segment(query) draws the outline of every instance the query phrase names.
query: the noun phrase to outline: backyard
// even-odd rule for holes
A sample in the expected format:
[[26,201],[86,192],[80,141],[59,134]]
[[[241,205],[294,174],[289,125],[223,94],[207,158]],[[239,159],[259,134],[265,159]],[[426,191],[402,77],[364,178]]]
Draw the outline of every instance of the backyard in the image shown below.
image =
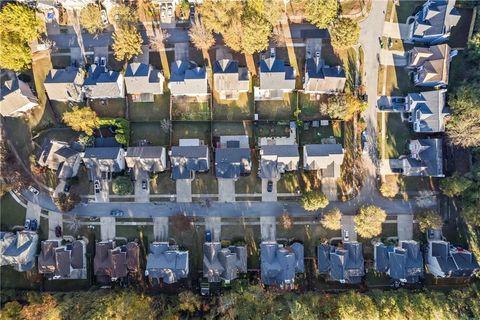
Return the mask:
[[301,109],[301,120],[311,120],[328,119],[329,117],[326,111],[326,107],[328,100],[329,95],[323,94],[317,94],[313,95],[302,93],[298,93],[299,106]]
[[11,195],[8,193],[1,197],[0,202],[1,202],[0,209],[0,215],[1,231],[7,231],[11,230],[16,225],[23,226],[25,221],[26,212],[26,208],[17,203]]
[[313,127],[311,125],[307,128],[304,124],[304,127],[298,129],[300,140],[300,145],[311,144],[317,144],[330,142],[323,139],[328,139],[331,137],[335,138],[336,143],[344,144],[343,137],[343,121],[329,121],[329,125],[325,126]]
[[171,102],[171,119],[178,121],[206,121],[211,120],[211,109],[209,104],[210,96],[204,97],[198,97],[183,96],[179,97],[172,97]]
[[212,122],[212,136],[217,137],[228,135],[248,135],[250,140],[250,144],[252,144],[253,136],[252,121],[239,121],[237,122]]
[[297,106],[297,92],[293,92],[288,94],[284,92],[284,96],[283,100],[273,100],[255,101],[255,111],[258,115],[258,120],[289,120],[293,118],[293,113]]
[[170,143],[170,134],[167,129],[164,129],[161,122],[153,121],[151,122],[134,122],[130,123],[130,142],[131,146],[137,146],[146,142],[148,145],[159,146],[168,146]]
[[122,119],[125,115],[125,98],[116,98],[114,99],[102,99],[90,100],[89,104],[92,109],[96,112],[98,116],[104,118],[104,117],[111,118],[121,117]]
[[213,97],[213,120],[226,120],[230,121],[251,120],[253,117],[254,109],[254,105],[253,94],[250,92],[246,93],[244,92],[240,93],[238,100],[224,100],[220,99],[218,93],[214,90]]
[[170,95],[168,92],[164,92],[164,94],[154,96],[154,102],[133,102],[130,96],[128,97],[129,101],[129,117],[130,121],[140,122],[143,121],[159,121],[165,119],[170,120]]
[[201,122],[175,121],[173,123],[173,129],[171,145],[174,146],[179,146],[179,139],[199,139],[206,145],[210,145],[211,137],[211,123],[205,121]]

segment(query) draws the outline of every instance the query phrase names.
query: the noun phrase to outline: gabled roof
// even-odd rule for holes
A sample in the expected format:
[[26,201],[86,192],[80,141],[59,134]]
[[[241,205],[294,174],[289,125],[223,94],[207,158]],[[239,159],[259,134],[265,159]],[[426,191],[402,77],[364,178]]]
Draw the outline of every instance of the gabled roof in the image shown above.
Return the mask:
[[261,256],[261,276],[262,282],[266,285],[276,285],[282,287],[293,285],[295,278],[295,273],[304,273],[304,249],[303,245],[297,242],[288,247],[280,247],[276,241],[265,241],[260,244]]
[[249,148],[216,148],[215,155],[215,170],[217,178],[228,178],[234,179],[238,178],[242,174],[248,174],[251,170],[251,154]]
[[94,263],[94,273],[101,282],[110,282],[114,278],[122,278],[127,276],[128,272],[135,272],[139,270],[139,249],[138,244],[132,242],[128,242],[126,246],[117,247],[115,241],[110,240],[106,241],[97,242],[96,245]]
[[45,140],[42,146],[42,150],[38,159],[38,164],[41,166],[45,166],[52,170],[57,171],[57,176],[60,178],[71,178],[77,174],[74,167],[77,162],[80,155],[79,150],[72,145],[66,142],[53,140]]
[[32,231],[18,231],[17,233],[5,232],[0,232],[0,266],[12,265],[17,271],[23,272],[31,270],[35,264],[35,257],[37,249],[38,239],[37,233]]
[[44,82],[45,89],[47,93],[50,100],[66,101],[68,100],[79,101],[82,96],[82,88],[84,81],[84,71],[80,68],[68,67],[64,69],[51,69],[48,73]]
[[260,155],[261,153],[259,176],[264,179],[272,179],[279,178],[281,173],[283,173],[286,171],[292,171],[297,169],[298,167],[299,156],[298,145],[266,145],[261,147]]
[[340,248],[329,245],[321,245],[317,247],[317,256],[319,268],[319,272],[324,273],[328,273],[332,280],[337,281],[354,284],[360,283],[365,274],[364,261],[361,243],[355,242],[345,242],[343,248]]
[[399,247],[389,246],[379,242],[375,244],[374,249],[375,262],[374,267],[376,271],[387,273],[393,280],[400,281],[404,281],[408,283],[417,283],[423,275],[424,271],[423,264],[423,258],[419,243],[415,241],[412,240],[408,241],[402,241]]
[[215,90],[220,91],[234,90],[239,91],[249,91],[249,74],[247,68],[238,68],[238,61],[225,59],[215,61],[213,68],[214,86]]
[[277,59],[275,57],[271,57],[260,61],[260,90],[291,90],[295,89],[295,70],[290,66],[286,66],[283,60]]
[[125,79],[126,89],[128,94],[142,94],[146,93],[153,94],[163,94],[163,86],[164,78],[160,71],[154,68],[153,66],[142,63],[135,62],[127,65],[125,73]]
[[170,160],[171,164],[172,175],[172,179],[189,179],[192,177],[192,173],[195,172],[207,171],[209,168],[209,163],[208,146],[174,146],[171,150]]
[[38,258],[38,273],[47,274],[48,277],[56,279],[85,279],[87,275],[85,261],[85,243],[80,240],[76,240],[72,243],[63,246],[59,240],[48,240],[42,241],[41,248],[41,252]]
[[84,157],[82,158],[101,160],[112,160],[117,159],[121,149],[120,147],[102,147],[94,148],[90,147],[85,149]]
[[338,144],[308,144],[303,146],[304,166],[304,170],[323,170],[323,176],[328,177],[340,177],[340,167],[343,162],[344,154],[342,145]]
[[444,176],[443,169],[443,156],[442,139],[419,139],[417,140],[411,140],[409,146],[411,153],[409,156],[402,158],[403,164],[403,174],[407,176],[427,176],[440,177]]
[[96,64],[92,64],[89,68],[87,77],[84,82],[84,89],[85,93],[88,98],[124,98],[124,91],[123,76],[118,72],[114,71],[110,71],[103,67],[97,66]]
[[187,61],[183,61],[177,60],[171,64],[171,75],[170,80],[168,86],[170,90],[172,95],[204,95],[208,94],[207,73],[205,67],[199,67],[191,64]]
[[222,280],[230,281],[235,279],[238,277],[238,273],[247,273],[247,254],[246,247],[242,246],[230,246],[227,248],[222,248],[220,242],[206,242],[203,246],[203,274],[208,280],[208,282],[219,282]]
[[413,37],[418,38],[436,36],[442,36],[450,31],[450,27],[455,26],[458,22],[460,15],[458,11],[454,6],[455,4],[455,0],[430,0],[425,2],[422,9],[416,14],[416,19],[413,28]]
[[345,87],[346,79],[345,71],[340,66],[332,67],[324,65],[319,58],[310,58],[306,60],[306,70],[304,87],[305,91],[312,92],[343,92]]
[[154,242],[150,244],[150,252],[147,257],[146,274],[151,278],[153,278],[168,284],[174,283],[183,278],[187,278],[189,270],[188,259],[188,251],[181,251],[177,249],[170,249],[168,242]]
[[431,46],[427,48],[421,47],[414,47],[410,52],[410,62],[409,66],[413,68],[417,68],[418,81],[415,83],[418,85],[433,83],[437,83],[448,84],[450,60],[450,52],[451,50],[447,43],[434,46]]
[[[445,117],[449,115],[449,113],[446,108],[446,90],[435,90],[419,93],[412,93],[408,94],[411,112],[414,119],[414,132],[445,132]],[[420,115],[420,119],[417,121],[417,111]],[[418,129],[415,125],[418,121]]]
[[142,146],[140,147],[129,147],[127,148],[125,160],[126,160],[127,167],[131,168],[135,167],[150,172],[157,172],[164,171],[166,167],[166,150],[164,147],[156,146]]
[[0,114],[4,116],[14,116],[20,113],[25,112],[38,105],[38,99],[33,94],[29,86],[25,83],[17,78],[17,76],[12,72],[7,72],[4,79],[1,80],[0,95]]

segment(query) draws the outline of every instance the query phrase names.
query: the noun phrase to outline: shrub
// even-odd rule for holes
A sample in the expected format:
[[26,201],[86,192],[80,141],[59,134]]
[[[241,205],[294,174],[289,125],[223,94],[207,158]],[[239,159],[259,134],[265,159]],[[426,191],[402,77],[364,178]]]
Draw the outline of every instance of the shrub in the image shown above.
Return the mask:
[[127,195],[132,193],[133,191],[133,184],[129,177],[123,176],[119,177],[118,177],[113,181],[112,188],[113,192],[117,195]]

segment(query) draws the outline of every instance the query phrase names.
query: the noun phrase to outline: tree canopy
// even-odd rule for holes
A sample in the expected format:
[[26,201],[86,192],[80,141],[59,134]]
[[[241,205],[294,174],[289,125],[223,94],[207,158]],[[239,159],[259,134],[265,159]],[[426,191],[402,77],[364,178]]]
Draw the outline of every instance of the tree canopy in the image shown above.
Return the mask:
[[330,26],[329,30],[331,38],[331,42],[332,46],[336,49],[342,50],[347,49],[357,44],[359,40],[360,32],[360,27],[356,21],[348,18],[339,18]]
[[386,219],[387,216],[385,211],[382,209],[373,205],[368,205],[360,208],[357,214],[354,218],[356,232],[363,238],[371,238],[379,235],[382,231],[382,224]]
[[135,27],[131,26],[124,26],[126,27],[119,28],[114,32],[113,37],[114,42],[112,46],[114,52],[114,56],[117,61],[122,61],[126,62],[142,52],[141,48],[143,41],[141,36]]
[[80,23],[83,28],[88,32],[92,34],[98,34],[103,31],[105,27],[101,19],[101,9],[99,5],[93,4],[89,4],[81,10],[80,15]]
[[112,187],[112,191],[117,195],[127,195],[132,194],[133,190],[133,184],[130,178],[126,176],[119,176],[113,180]]
[[443,225],[443,222],[441,217],[436,210],[423,210],[421,211],[416,213],[415,215],[415,219],[416,219],[418,223],[419,229],[421,232],[425,232],[429,229],[441,229]]
[[291,229],[293,225],[293,221],[292,217],[287,213],[289,212],[284,211],[280,217],[280,223],[281,227],[285,230],[287,230]]
[[197,17],[189,30],[189,34],[191,41],[195,46],[197,48],[201,50],[207,50],[215,44],[215,40],[211,31],[207,29],[201,21]]
[[342,215],[341,211],[337,208],[334,208],[323,215],[321,220],[320,222],[323,227],[327,229],[334,230],[340,230],[341,228],[341,221]]
[[76,106],[72,108],[72,111],[68,111],[63,114],[63,121],[66,125],[70,127],[75,131],[82,131],[89,136],[93,134],[93,130],[99,126],[99,120],[95,112],[89,107],[80,107]]
[[115,21],[116,23],[119,27],[123,27],[136,24],[138,21],[138,17],[137,12],[133,10],[131,6],[128,6],[124,4],[117,4],[111,9],[110,14],[110,19],[111,21]]
[[62,192],[55,197],[54,198],[54,202],[57,207],[58,208],[63,212],[68,212],[72,210],[79,202],[80,204],[80,197],[76,194],[72,193],[66,194]]
[[454,175],[440,180],[440,188],[443,193],[449,197],[453,197],[458,195],[469,188],[472,184],[473,182],[469,179],[463,176],[461,176],[457,174]]
[[310,211],[316,211],[316,210],[325,208],[329,203],[329,201],[325,194],[323,192],[316,190],[312,190],[314,191],[309,191],[304,193],[300,201],[300,204],[305,210]]
[[309,0],[305,2],[305,18],[311,23],[317,27],[321,29],[325,29],[333,23],[337,17],[339,12],[339,5],[337,0]]

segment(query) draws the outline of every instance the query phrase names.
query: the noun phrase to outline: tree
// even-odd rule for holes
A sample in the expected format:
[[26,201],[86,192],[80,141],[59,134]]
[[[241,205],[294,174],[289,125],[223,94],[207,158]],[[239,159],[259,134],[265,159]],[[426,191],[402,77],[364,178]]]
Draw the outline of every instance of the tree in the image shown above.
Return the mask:
[[272,25],[266,17],[264,13],[262,0],[250,0],[246,2],[242,19],[242,52],[247,54],[251,54],[262,51],[268,48],[269,44],[269,39],[272,33]]
[[73,193],[66,194],[62,192],[63,193],[59,193],[55,198],[54,196],[54,202],[57,207],[58,208],[63,212],[68,212],[72,210],[79,202],[80,204],[80,198],[77,194]]
[[316,210],[325,208],[329,203],[328,199],[324,193],[320,191],[315,190],[313,191],[309,191],[303,194],[303,195],[300,201],[300,204],[305,210],[310,211],[316,211]]
[[340,119],[342,120],[346,118],[347,114],[347,109],[346,100],[344,95],[332,95],[328,97],[327,108],[326,108],[328,116],[334,119]]
[[212,30],[217,33],[223,34],[234,26],[236,26],[234,22],[240,22],[244,7],[243,1],[217,0],[205,0],[202,5],[198,9],[199,13],[206,28]]
[[95,112],[89,107],[85,107],[81,108],[77,106],[72,108],[72,111],[66,112],[63,115],[63,121],[66,125],[70,127],[75,131],[83,131],[86,135],[90,136],[93,134],[93,130],[99,126],[99,120]]
[[366,110],[368,106],[367,102],[362,101],[350,93],[346,93],[345,96],[346,106],[346,113],[344,119],[344,120],[349,121],[347,120],[352,120],[354,115],[356,112],[360,113]]
[[165,30],[167,29],[158,29],[160,30],[155,30],[155,34],[153,36],[149,37],[149,43],[151,48],[154,49],[159,50],[163,48],[164,48],[165,41],[170,37],[170,34]]
[[112,184],[112,191],[117,195],[127,195],[132,193],[133,191],[133,184],[130,178],[126,176],[120,176],[116,178],[115,178]]
[[451,142],[456,145],[463,147],[475,147],[480,146],[480,106],[480,87],[470,84],[464,84],[456,90],[455,94],[450,96],[448,102],[454,112],[450,120],[446,123],[447,134]]
[[201,305],[202,305],[201,301],[198,295],[190,291],[183,291],[178,295],[179,299],[179,309],[182,311],[192,314],[201,309]]
[[189,18],[190,12],[190,4],[188,0],[181,0],[178,5],[177,8],[179,15],[182,20],[186,20]]
[[183,214],[175,214],[177,215],[170,216],[170,222],[171,222],[174,229],[179,232],[184,232],[189,230],[193,227],[193,223],[192,218]]
[[347,18],[338,18],[332,25],[329,29],[331,39],[331,43],[334,48],[340,50],[347,49],[357,44],[359,40],[360,30],[358,23],[354,20]]
[[380,187],[380,193],[385,197],[391,198],[395,196],[399,191],[399,180],[397,176],[392,176],[391,178],[385,179],[387,178],[382,179],[382,183]]
[[112,21],[116,21],[116,22],[119,27],[123,27],[133,25],[137,23],[138,21],[138,17],[136,12],[131,7],[124,4],[118,4],[114,6],[110,12],[110,20]]
[[327,229],[334,230],[340,230],[341,228],[341,221],[342,215],[341,211],[337,208],[334,208],[323,215],[321,220],[320,222],[323,227]]
[[478,202],[468,203],[464,203],[462,207],[461,213],[466,223],[476,227],[480,227],[480,201],[476,201]]
[[474,61],[478,61],[479,58],[480,60],[480,33],[478,32],[472,36],[468,43],[468,48],[469,58]]
[[441,229],[443,225],[443,222],[441,216],[434,210],[423,210],[421,211],[416,213],[415,215],[415,219],[416,219],[418,223],[419,229],[421,232],[425,232],[429,229]]
[[449,197],[453,197],[459,195],[464,191],[468,189],[473,183],[471,180],[463,176],[457,175],[459,174],[454,174],[453,176],[445,178],[440,181],[440,189],[445,195]]
[[331,25],[338,16],[339,6],[337,0],[309,0],[305,2],[305,12],[304,14],[306,19],[320,29],[324,29]]
[[283,1],[279,0],[264,0],[263,3],[263,9],[265,18],[272,26],[276,26],[278,23],[283,13],[284,3]]
[[30,68],[31,62],[32,64],[31,49],[27,45],[22,43],[18,43],[9,35],[1,36],[2,44],[0,47],[0,67],[3,68],[8,69],[19,72]]
[[95,4],[90,4],[81,10],[80,15],[80,24],[85,30],[91,34],[98,34],[103,31],[105,26],[102,22],[101,15],[101,7]]
[[189,35],[191,40],[195,47],[201,50],[207,50],[215,44],[215,40],[211,31],[206,28],[200,20],[196,17],[194,22],[191,27],[189,31]]
[[290,230],[293,225],[293,221],[292,217],[287,213],[289,212],[284,211],[282,215],[280,217],[280,223],[281,227],[285,230]]
[[112,46],[114,53],[115,59],[118,61],[127,61],[131,59],[142,52],[141,48],[143,41],[141,36],[135,27],[128,26],[126,27],[117,29],[113,35],[114,44]]
[[358,211],[357,214],[354,218],[356,232],[363,238],[371,238],[377,236],[381,233],[382,229],[382,224],[386,219],[386,212],[382,209],[373,205],[362,206]]

